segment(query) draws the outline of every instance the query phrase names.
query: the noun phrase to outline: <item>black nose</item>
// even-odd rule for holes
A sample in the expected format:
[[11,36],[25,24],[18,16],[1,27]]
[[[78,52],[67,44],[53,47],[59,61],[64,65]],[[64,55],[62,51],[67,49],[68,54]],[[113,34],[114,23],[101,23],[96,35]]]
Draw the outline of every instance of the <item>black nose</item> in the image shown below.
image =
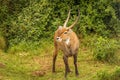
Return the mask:
[[59,38],[60,37],[55,38],[58,40]]

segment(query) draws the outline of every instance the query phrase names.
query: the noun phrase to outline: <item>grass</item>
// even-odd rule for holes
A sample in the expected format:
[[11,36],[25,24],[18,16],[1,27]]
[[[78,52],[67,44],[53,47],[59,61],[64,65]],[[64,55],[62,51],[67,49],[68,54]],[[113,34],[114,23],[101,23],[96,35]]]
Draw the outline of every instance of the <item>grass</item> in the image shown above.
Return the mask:
[[[59,52],[57,59],[56,66],[56,73],[52,73],[52,56],[54,49],[53,44],[50,44],[46,42],[43,46],[41,49],[41,46],[38,50],[31,52],[16,52],[15,54],[9,53],[5,53],[1,51],[0,52],[0,80],[65,80],[64,75],[64,65],[62,57],[62,52]],[[83,47],[79,50],[78,59],[78,66],[79,74],[80,74],[77,78],[75,75],[74,68],[73,59],[71,56],[69,59],[69,64],[72,71],[72,73],[68,74],[67,79],[68,80],[97,80],[96,75],[99,71],[104,70],[111,72],[119,64],[112,64],[100,62],[94,60],[92,54],[90,50]]]

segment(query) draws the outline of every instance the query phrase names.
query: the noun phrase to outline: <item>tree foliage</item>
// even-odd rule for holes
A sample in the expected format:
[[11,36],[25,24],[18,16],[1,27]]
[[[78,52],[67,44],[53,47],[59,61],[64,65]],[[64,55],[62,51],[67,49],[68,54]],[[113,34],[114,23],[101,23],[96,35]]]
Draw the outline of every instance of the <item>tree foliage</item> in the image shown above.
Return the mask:
[[78,23],[74,28],[78,35],[78,37],[81,33],[83,36],[87,36],[94,33],[95,34],[105,37],[112,37],[117,35],[118,36],[120,32],[120,11],[119,9],[120,3],[119,1],[111,0],[96,0],[98,1],[92,0],[0,0],[0,33],[4,38],[5,36],[6,41],[9,45],[13,45],[17,44],[22,41],[31,41],[33,42],[40,41],[40,39],[45,38],[52,39],[53,37],[54,32],[57,28],[58,26],[63,25],[64,22],[67,16],[69,8],[70,9],[72,9],[71,14],[70,21],[69,19],[68,25],[72,24],[74,21],[77,15],[77,10],[80,9],[80,19]]

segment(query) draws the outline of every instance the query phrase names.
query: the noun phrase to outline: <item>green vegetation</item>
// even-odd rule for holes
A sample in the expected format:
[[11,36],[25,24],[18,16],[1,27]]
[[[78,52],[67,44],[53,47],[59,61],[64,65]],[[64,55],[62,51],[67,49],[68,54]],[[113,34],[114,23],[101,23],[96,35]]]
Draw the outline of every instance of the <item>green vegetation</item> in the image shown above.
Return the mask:
[[110,72],[103,70],[105,71],[99,71],[101,72],[97,73],[97,78],[98,76],[97,80],[119,80],[120,78],[120,67],[115,67],[117,68],[114,68],[112,72]]
[[4,37],[5,37],[7,44],[7,46],[12,46],[18,44],[23,41],[26,42],[32,41],[33,42],[37,42],[41,40],[39,39],[47,38],[51,40],[53,37],[54,32],[57,28],[59,26],[63,24],[65,19],[66,19],[68,11],[71,7],[72,11],[71,14],[71,18],[68,24],[69,26],[74,21],[77,15],[77,10],[80,9],[80,19],[78,23],[75,28],[74,28],[78,35],[78,36],[82,35],[83,37],[92,34],[96,34],[104,37],[108,37],[111,38],[115,36],[119,36],[118,34],[120,31],[119,23],[120,25],[119,14],[120,12],[118,8],[120,2],[105,0],[107,1],[102,0],[94,1],[95,0],[89,1],[82,1],[84,0],[76,1],[72,0],[70,1],[68,0],[64,1],[56,0],[58,1],[44,0],[17,0],[19,1],[13,0],[2,0],[0,4],[0,12],[1,10],[0,17],[0,34]]
[[4,37],[0,36],[0,48],[1,50],[5,50],[6,45]]
[[52,55],[54,51],[53,36],[55,31],[58,27],[63,25],[65,19],[67,18],[68,10],[72,8],[70,19],[68,23],[68,26],[72,24],[76,18],[78,9],[80,10],[80,19],[77,24],[73,29],[77,34],[80,40],[81,44],[78,57],[78,65],[80,76],[76,77],[75,78],[74,69],[72,58],[69,60],[70,66],[73,72],[68,75],[68,80],[118,80],[120,76],[120,68],[118,67],[120,64],[120,8],[120,1],[118,0],[62,0],[0,0],[0,80],[64,80],[64,66],[62,58],[62,52],[59,53],[56,65],[56,73],[54,74],[51,73],[52,63]]
[[94,49],[93,50],[94,53],[93,54],[94,58],[101,61],[106,61],[110,62],[115,61],[115,58],[117,58],[116,55],[116,51],[117,51],[119,46],[118,45],[117,41],[113,39],[104,38],[102,37],[98,37],[97,39],[93,38],[95,39],[91,42],[94,43],[93,46]]
[[[64,63],[62,57],[63,54],[60,52],[57,59],[56,66],[56,73],[53,74],[52,71],[52,55],[54,50],[53,43],[52,44],[47,41],[43,41],[45,43],[41,44],[42,47],[40,47],[37,49],[36,50],[27,52],[27,51],[22,52],[16,51],[16,53],[5,53],[1,51],[0,54],[1,58],[0,59],[0,76],[1,80],[8,80],[6,79],[15,80],[51,80],[64,80]],[[73,61],[73,57],[69,58],[70,67],[72,71],[69,75],[68,73],[68,80],[91,80],[106,79],[106,76],[108,76],[107,78],[112,76],[112,78],[118,78],[119,76],[119,67],[115,67],[120,65],[118,64],[120,63],[115,64],[117,63],[110,64],[105,62],[99,62],[93,59],[93,57],[90,49],[86,49],[83,45],[79,51],[78,60],[78,67],[80,75],[77,78],[75,75]],[[105,70],[106,72],[106,73],[104,72]],[[103,74],[102,72],[103,70]],[[105,77],[104,75],[105,73]]]

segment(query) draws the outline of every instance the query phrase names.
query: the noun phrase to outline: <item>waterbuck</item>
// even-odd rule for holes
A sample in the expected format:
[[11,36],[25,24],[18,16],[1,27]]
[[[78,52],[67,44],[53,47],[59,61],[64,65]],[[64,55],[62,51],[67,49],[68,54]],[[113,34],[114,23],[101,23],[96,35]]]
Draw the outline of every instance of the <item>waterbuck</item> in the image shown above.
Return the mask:
[[55,50],[53,56],[53,61],[52,72],[55,72],[55,65],[56,59],[58,52],[58,50],[60,50],[64,53],[63,58],[65,66],[65,78],[67,75],[69,71],[70,73],[70,69],[68,63],[68,57],[69,57],[73,56],[74,60],[75,72],[76,75],[79,75],[77,65],[77,57],[79,46],[79,41],[77,36],[75,32],[73,31],[72,30],[72,29],[78,21],[79,19],[79,15],[80,17],[79,9],[78,12],[78,16],[75,21],[71,26],[67,27],[66,26],[70,16],[70,11],[72,10],[69,10],[68,16],[63,26],[59,26],[59,28],[55,31],[54,38],[54,42]]

